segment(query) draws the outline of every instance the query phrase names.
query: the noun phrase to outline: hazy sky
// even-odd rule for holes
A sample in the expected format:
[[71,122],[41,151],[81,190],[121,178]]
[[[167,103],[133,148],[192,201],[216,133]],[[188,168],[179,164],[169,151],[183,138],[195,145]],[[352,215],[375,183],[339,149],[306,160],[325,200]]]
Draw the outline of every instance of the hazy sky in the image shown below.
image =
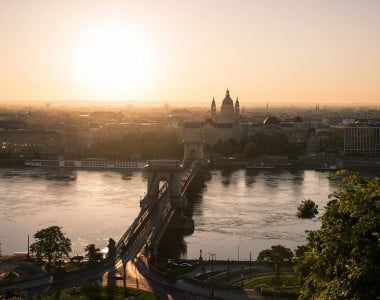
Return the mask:
[[208,105],[214,95],[219,108],[227,87],[233,98],[239,97],[241,104],[248,105],[270,103],[365,103],[380,104],[380,0],[193,0],[189,1],[173,0],[104,1],[90,0],[0,0],[0,101],[12,103],[18,100],[27,101],[40,100],[46,102],[77,100],[135,103],[154,100],[158,104],[166,102],[175,106],[178,102]]

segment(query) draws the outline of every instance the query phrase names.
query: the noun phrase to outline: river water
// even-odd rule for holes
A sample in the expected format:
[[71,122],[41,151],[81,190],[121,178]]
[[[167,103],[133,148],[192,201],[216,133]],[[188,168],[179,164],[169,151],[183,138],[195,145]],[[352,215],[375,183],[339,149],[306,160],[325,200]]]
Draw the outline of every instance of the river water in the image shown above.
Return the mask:
[[[269,170],[249,172],[242,170],[213,170],[211,179],[193,189],[189,194],[189,208],[187,213],[193,216],[195,227],[194,232],[186,236],[171,233],[164,240],[167,256],[181,256],[187,258],[198,258],[202,248],[204,258],[210,253],[215,253],[219,259],[247,260],[251,252],[252,259],[256,258],[259,251],[272,245],[281,244],[292,248],[305,242],[305,229],[317,229],[321,223],[317,220],[300,220],[295,217],[297,207],[302,200],[309,198],[315,201],[322,210],[328,200],[328,195],[336,188],[336,184],[326,178],[328,173],[306,170],[289,171]],[[27,251],[27,236],[33,243],[33,234],[40,229],[55,225],[61,226],[63,233],[72,240],[72,255],[83,254],[85,246],[92,242],[101,248],[106,246],[109,238],[119,239],[138,214],[140,198],[146,193],[147,180],[142,171],[137,171],[128,174],[124,172],[78,170],[62,174],[57,171],[37,168],[10,169],[2,168],[0,172],[0,242],[3,255],[18,251]]]
[[[27,239],[29,233],[31,242],[33,234],[43,228],[54,225],[62,226],[63,233],[72,240],[73,255],[82,254],[86,245],[93,242],[98,247],[106,246],[110,237],[117,241],[132,222],[139,212],[139,200],[146,190],[146,181],[141,171],[126,175],[122,172],[100,171],[90,171],[80,170],[69,173],[59,173],[54,170],[31,168],[29,169],[0,169],[0,240],[3,254],[10,254],[15,251],[27,251]],[[76,180],[66,180],[66,176],[71,176]]]

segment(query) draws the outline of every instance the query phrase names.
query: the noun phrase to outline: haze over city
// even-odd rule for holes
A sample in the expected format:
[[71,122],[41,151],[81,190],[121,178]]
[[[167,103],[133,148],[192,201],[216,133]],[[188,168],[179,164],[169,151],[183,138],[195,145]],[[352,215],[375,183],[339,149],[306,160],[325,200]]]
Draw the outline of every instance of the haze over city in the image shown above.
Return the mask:
[[0,299],[171,299],[175,300],[228,299],[380,299],[380,0],[161,0],[0,0]]
[[2,39],[0,49],[0,104],[64,103],[69,104],[85,103],[115,105],[160,105],[164,103],[175,106],[188,105],[208,105],[213,97],[220,102],[227,88],[247,106],[284,105],[301,105],[318,103],[336,105],[378,105],[380,101],[380,18],[380,2],[375,0],[355,1],[347,0],[311,1],[260,1],[252,0],[226,1],[114,1],[81,1],[16,0],[0,2],[0,35]]

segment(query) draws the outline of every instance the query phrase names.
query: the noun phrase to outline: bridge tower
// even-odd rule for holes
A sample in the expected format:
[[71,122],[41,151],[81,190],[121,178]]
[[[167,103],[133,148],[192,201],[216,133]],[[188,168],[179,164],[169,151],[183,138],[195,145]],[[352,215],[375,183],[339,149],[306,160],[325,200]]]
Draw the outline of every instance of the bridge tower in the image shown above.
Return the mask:
[[202,140],[198,139],[194,139],[190,140],[183,140],[184,150],[183,165],[185,166],[195,160],[197,160],[202,163],[203,163],[205,157],[204,156],[204,143]]
[[179,160],[165,159],[160,160],[150,160],[145,168],[148,172],[148,183],[147,194],[145,199],[145,203],[149,206],[153,206],[157,201],[160,195],[160,189],[167,185],[167,187],[170,199],[170,203],[175,207],[183,209],[186,205],[185,200],[180,197],[181,190],[180,185],[180,179],[182,170],[182,166]]

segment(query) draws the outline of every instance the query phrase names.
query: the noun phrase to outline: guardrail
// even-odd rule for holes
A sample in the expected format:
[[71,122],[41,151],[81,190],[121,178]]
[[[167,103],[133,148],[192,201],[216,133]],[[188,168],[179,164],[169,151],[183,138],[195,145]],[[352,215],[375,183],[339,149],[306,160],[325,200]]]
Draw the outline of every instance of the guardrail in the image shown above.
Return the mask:
[[158,199],[160,199],[160,198],[166,191],[168,187],[168,183],[166,181],[164,184],[160,189],[158,195]]
[[[128,240],[129,240],[132,234],[137,234],[140,229],[140,228],[145,222],[149,215],[149,211],[148,207],[143,209],[142,208],[139,214],[132,223],[127,230],[119,240],[116,246],[116,249],[119,250],[124,245],[128,244]],[[158,198],[161,198],[163,194],[167,191],[168,185],[167,181],[160,189],[159,191]],[[145,198],[141,201],[144,201],[146,197],[143,197]]]
[[[171,206],[170,199],[166,199],[167,203],[165,204],[166,206],[162,213],[162,217],[159,223],[156,227],[156,232],[155,236],[151,234],[150,238],[149,242],[150,242],[154,239],[155,240],[160,240],[162,236],[165,231],[167,225],[170,221],[173,215],[174,215],[175,209]],[[183,197],[188,187],[196,173],[200,165],[198,161],[194,161],[187,169],[185,173],[184,171],[185,176],[181,180],[180,184],[181,188],[181,193],[180,197]]]
[[[137,236],[141,229],[148,219],[150,214],[150,210],[146,207],[142,208],[139,214],[128,229],[119,240],[116,245],[117,253],[120,253],[120,248],[127,246],[131,240],[133,236]],[[163,234],[161,228],[165,222],[167,225],[174,214],[174,209],[171,205],[169,197],[167,199],[163,199],[167,203],[160,203],[164,208],[161,214],[161,218],[155,229],[159,237]],[[194,161],[183,173],[186,175],[180,180],[181,193],[181,197],[182,197],[200,165],[198,161]],[[168,183],[167,182],[159,189],[158,198],[159,200],[165,196],[165,194],[168,190]],[[151,233],[147,239],[147,243],[149,243],[156,238],[154,232]],[[146,200],[145,196],[142,201]]]

